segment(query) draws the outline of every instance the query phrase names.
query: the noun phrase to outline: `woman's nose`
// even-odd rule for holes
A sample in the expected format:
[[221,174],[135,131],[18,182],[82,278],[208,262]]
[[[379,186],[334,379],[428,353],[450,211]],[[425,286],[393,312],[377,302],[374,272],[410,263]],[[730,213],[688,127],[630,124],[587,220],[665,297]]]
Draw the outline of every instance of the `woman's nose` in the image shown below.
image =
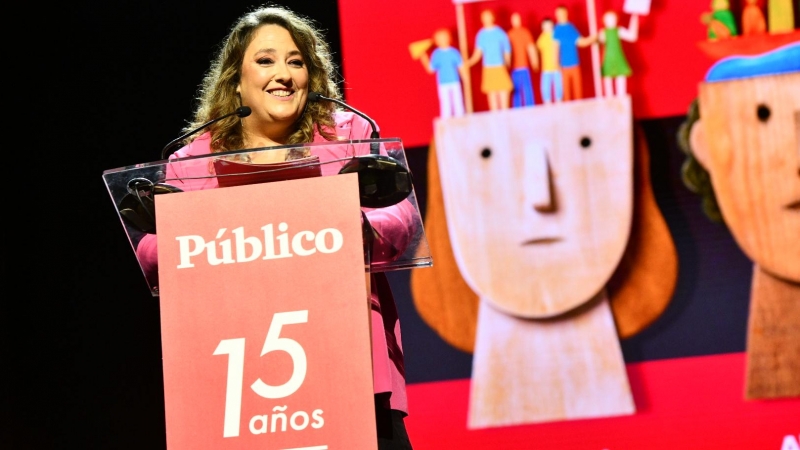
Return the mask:
[[525,176],[525,196],[527,203],[531,205],[538,211],[544,213],[555,212],[555,202],[553,197],[551,176],[546,146],[540,142],[531,142],[526,145],[524,152]]
[[279,62],[274,65],[276,71],[275,73],[274,80],[285,83],[291,79],[291,76],[287,64],[283,62]]

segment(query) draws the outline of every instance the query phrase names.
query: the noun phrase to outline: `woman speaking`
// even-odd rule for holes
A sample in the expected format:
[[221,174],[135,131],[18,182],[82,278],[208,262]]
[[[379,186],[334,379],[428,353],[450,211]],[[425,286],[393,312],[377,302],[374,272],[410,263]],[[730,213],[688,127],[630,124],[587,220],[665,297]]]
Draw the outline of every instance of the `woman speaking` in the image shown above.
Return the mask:
[[[311,91],[336,100],[342,97],[334,80],[334,67],[328,45],[309,20],[281,7],[270,6],[256,9],[243,15],[234,25],[206,73],[199,91],[197,107],[187,132],[245,106],[252,112],[244,117],[231,116],[214,122],[200,136],[188,136],[170,159],[203,155],[236,150],[313,142],[368,139],[372,130],[370,123],[357,114],[338,110],[333,102],[308,101]],[[407,405],[402,346],[396,306],[385,274],[371,274],[371,297],[373,366],[379,449],[411,449],[403,420],[407,413]],[[407,199],[392,206],[375,209],[364,208],[364,215],[376,232],[382,258],[402,254],[416,231],[411,220],[414,209]],[[177,185],[184,191],[218,187],[212,168],[205,165],[186,166],[200,173],[167,174],[167,178],[191,178]],[[156,235],[148,234],[140,241],[136,251],[146,275],[151,279],[157,275]],[[323,175],[337,169],[334,164],[323,164]],[[329,160],[349,155],[326,155]]]

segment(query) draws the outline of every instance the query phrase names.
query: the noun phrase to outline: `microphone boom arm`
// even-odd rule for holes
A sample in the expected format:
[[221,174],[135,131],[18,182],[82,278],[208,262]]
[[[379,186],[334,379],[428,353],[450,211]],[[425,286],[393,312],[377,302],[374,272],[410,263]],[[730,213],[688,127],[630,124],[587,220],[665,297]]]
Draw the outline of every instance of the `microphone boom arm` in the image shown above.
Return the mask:
[[250,115],[251,109],[246,106],[241,106],[235,111],[222,116],[205,123],[193,130],[186,133],[171,141],[162,149],[161,156],[162,160],[166,158],[168,150],[186,138],[211,125],[219,121],[234,115],[236,115],[241,118]]
[[[339,105],[355,113],[368,121],[371,126],[372,130],[370,137],[370,139],[379,139],[380,137],[376,124],[373,119],[372,119],[364,113],[338,99],[330,98],[316,92],[309,92],[309,101],[316,101],[320,100],[329,101]],[[370,143],[370,154],[379,154],[379,145],[376,143]]]

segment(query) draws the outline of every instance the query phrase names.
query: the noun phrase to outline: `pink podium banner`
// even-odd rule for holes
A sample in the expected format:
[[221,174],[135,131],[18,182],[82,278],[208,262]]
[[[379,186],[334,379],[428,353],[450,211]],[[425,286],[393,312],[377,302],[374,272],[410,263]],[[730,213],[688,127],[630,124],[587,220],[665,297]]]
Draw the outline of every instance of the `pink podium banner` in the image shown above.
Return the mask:
[[270,449],[376,449],[368,304],[356,174],[351,174],[189,192],[157,197],[157,219],[167,446],[170,450],[255,448]]

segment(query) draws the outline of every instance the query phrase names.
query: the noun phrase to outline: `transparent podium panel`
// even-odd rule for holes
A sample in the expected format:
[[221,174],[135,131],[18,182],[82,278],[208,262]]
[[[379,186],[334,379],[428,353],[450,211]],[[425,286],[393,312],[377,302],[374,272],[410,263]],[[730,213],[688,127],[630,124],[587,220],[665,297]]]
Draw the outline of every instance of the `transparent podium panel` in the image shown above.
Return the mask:
[[[140,242],[147,236],[156,234],[156,222],[155,195],[177,195],[192,190],[217,189],[248,184],[278,182],[296,179],[357,172],[364,228],[365,261],[368,272],[382,272],[432,266],[432,259],[423,228],[423,224],[401,140],[395,138],[365,140],[338,141],[260,148],[182,157],[183,153],[179,151],[168,159],[106,170],[102,175],[113,204],[135,255]],[[140,266],[153,296],[159,296],[157,277],[148,276],[140,259]],[[396,221],[405,225],[402,233],[396,233],[397,227],[382,228],[381,223]]]

